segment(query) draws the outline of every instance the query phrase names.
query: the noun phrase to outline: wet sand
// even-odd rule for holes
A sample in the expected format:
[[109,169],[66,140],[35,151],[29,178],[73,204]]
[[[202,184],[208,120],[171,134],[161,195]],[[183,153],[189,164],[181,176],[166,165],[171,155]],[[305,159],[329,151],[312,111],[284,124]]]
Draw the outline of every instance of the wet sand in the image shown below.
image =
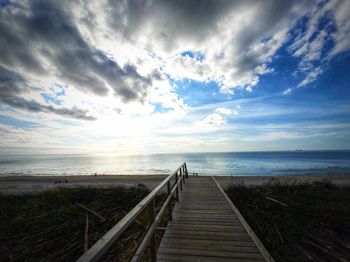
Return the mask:
[[[155,188],[166,176],[166,174],[162,175],[100,175],[96,176],[92,175],[88,176],[22,176],[0,177],[0,193],[7,194],[18,194],[39,192],[60,187],[101,187],[99,188],[118,186],[124,186],[128,187],[142,184],[151,189]],[[309,175],[287,176],[236,176],[232,177],[228,176],[216,176],[216,178],[223,188],[233,184],[256,185],[260,185],[277,181],[284,183],[300,183],[320,181],[330,181],[334,184],[339,185],[350,185],[350,174],[335,174],[333,175]],[[190,180],[192,176],[190,175]]]

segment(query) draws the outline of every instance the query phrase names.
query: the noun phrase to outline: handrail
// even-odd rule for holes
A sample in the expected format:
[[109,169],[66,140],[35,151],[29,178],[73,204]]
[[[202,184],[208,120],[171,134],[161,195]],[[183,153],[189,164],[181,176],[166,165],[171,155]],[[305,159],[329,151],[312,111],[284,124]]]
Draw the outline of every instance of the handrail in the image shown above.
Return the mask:
[[[126,229],[137,217],[142,212],[151,204],[151,226],[149,227],[145,236],[131,261],[139,261],[142,255],[144,250],[148,245],[151,240],[151,253],[152,261],[155,261],[156,257],[155,250],[155,238],[154,234],[157,226],[166,208],[169,208],[170,220],[172,219],[171,212],[171,200],[174,193],[176,192],[176,199],[178,202],[179,196],[178,188],[179,190],[179,184],[182,191],[182,184],[185,183],[185,178],[188,178],[188,170],[185,162],[167,177],[150,193],[142,200],[127,214],[89,249],[77,260],[77,262],[98,261],[108,249]],[[155,216],[155,196],[161,191],[166,184],[167,186],[167,198],[163,204],[156,218]],[[175,177],[175,183],[171,188],[170,182],[173,177]],[[178,178],[178,173],[180,173],[180,178]]]

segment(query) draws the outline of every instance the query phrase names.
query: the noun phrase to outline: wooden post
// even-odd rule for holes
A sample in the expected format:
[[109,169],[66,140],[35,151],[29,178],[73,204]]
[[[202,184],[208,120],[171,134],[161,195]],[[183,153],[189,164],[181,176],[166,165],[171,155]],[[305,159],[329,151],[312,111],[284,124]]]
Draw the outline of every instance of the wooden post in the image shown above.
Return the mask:
[[[152,262],[156,262],[156,237],[154,232],[151,239],[150,247],[151,245],[151,260]],[[151,203],[150,202],[150,207],[149,212],[150,210],[150,225],[152,225],[155,219],[155,199],[154,197]]]
[[187,179],[188,177],[188,172],[186,163],[184,163],[185,172],[186,176]]
[[185,166],[184,165],[181,167],[183,179],[183,183],[185,184],[185,177],[186,179],[185,172]]
[[183,188],[183,176],[182,169],[180,169],[180,189],[182,192]]
[[176,192],[176,201],[179,201],[179,192],[177,184],[178,180],[178,172],[175,173],[175,178]]
[[[170,201],[168,206],[169,214],[169,218],[171,222],[172,220],[172,201]],[[169,196],[171,191],[170,180],[167,182],[167,195]]]

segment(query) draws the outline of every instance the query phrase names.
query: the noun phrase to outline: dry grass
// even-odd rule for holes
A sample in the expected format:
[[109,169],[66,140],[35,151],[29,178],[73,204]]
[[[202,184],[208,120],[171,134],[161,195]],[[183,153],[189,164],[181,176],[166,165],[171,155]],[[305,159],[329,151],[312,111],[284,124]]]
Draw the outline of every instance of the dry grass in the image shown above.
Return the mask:
[[[86,223],[86,214],[88,218],[88,247],[94,243],[150,192],[144,187],[140,186],[132,188],[117,187],[108,189],[86,188],[69,189],[65,188],[35,194],[16,196],[0,195],[0,261],[74,261],[84,253],[84,239]],[[114,245],[104,258],[105,261],[127,261],[133,253],[144,233],[147,226],[148,213],[146,212],[138,217],[138,223],[133,223]],[[96,212],[107,220],[103,223],[98,217],[81,207],[78,203]]]
[[226,190],[229,196],[269,251],[276,261],[350,261],[350,187],[338,187],[326,181],[325,183],[303,184],[283,184],[277,183],[260,186],[251,187],[241,186],[232,186]]

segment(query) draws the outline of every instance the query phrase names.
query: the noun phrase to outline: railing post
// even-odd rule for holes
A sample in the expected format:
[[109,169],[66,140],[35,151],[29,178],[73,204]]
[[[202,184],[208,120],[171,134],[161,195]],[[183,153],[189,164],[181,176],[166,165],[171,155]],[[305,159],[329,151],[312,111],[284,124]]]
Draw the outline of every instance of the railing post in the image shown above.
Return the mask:
[[[154,232],[151,239],[150,248],[151,246],[151,260],[152,262],[156,262],[156,237]],[[150,225],[152,225],[155,219],[155,199],[154,197],[151,203],[150,202],[150,207],[149,212],[150,210]]]
[[[168,206],[169,214],[169,218],[171,222],[172,220],[172,201],[170,201]],[[169,196],[171,191],[170,180],[167,182],[167,195]]]
[[185,170],[184,165],[181,167],[183,179],[183,183],[185,184],[185,179],[186,181],[185,177],[186,178],[185,174]]
[[183,174],[181,168],[180,170],[180,189],[182,192],[183,188]]
[[178,181],[178,171],[176,171],[175,175],[175,179],[176,193],[176,201],[179,201],[179,192],[177,183]]
[[188,178],[188,172],[186,163],[184,163],[185,170],[186,178]]

